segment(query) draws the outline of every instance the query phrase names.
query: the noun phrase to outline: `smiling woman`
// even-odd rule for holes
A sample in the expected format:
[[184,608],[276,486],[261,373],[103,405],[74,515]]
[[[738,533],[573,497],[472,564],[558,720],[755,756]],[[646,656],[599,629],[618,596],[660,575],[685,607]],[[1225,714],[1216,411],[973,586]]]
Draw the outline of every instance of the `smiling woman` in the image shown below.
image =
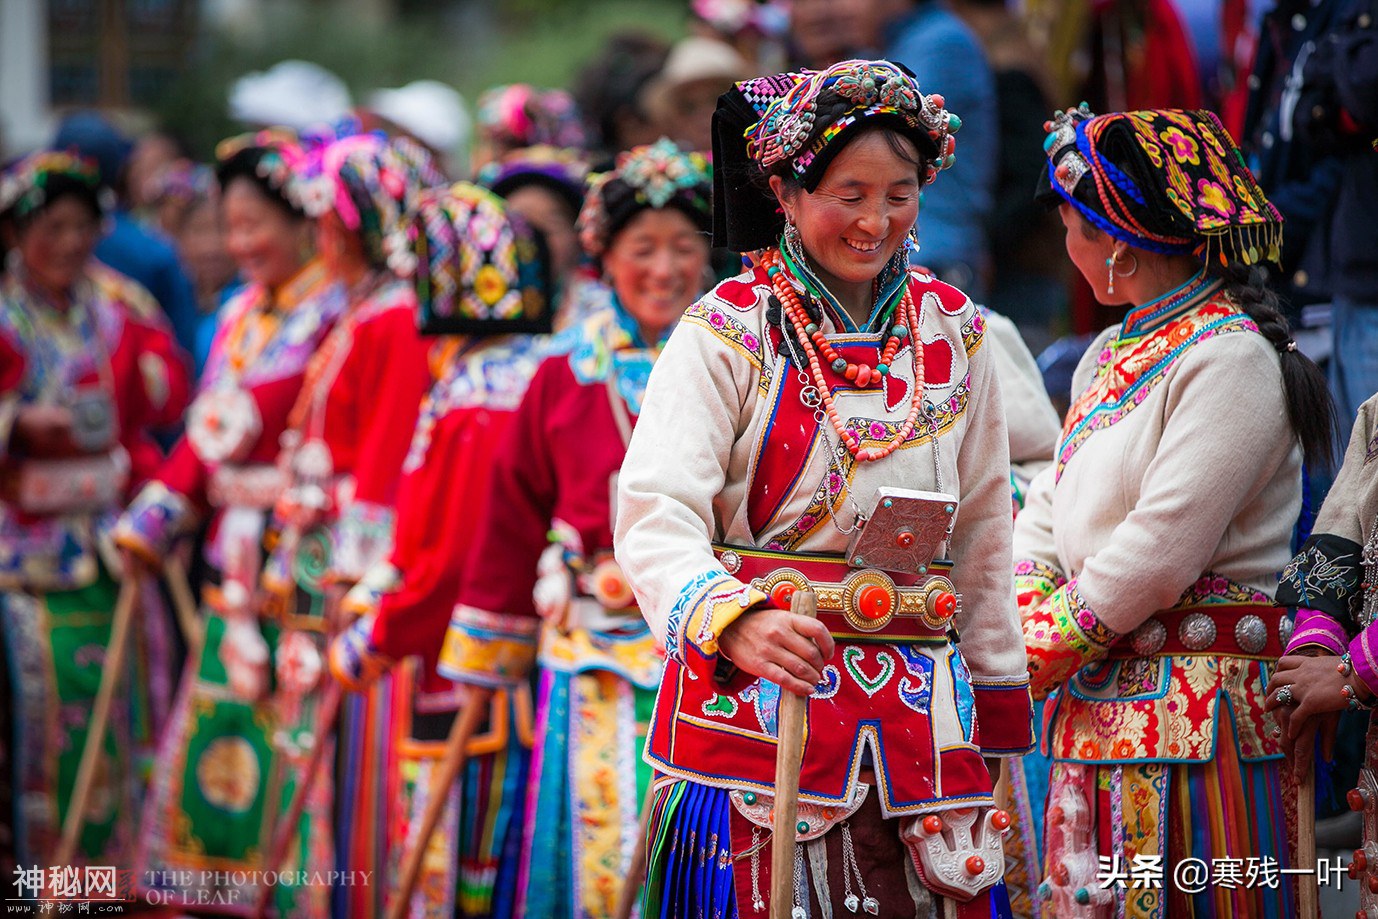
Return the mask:
[[[989,916],[1004,862],[1000,837],[1009,817],[994,808],[986,758],[1024,753],[1030,745],[1030,698],[1009,573],[1011,530],[1007,434],[982,317],[963,293],[908,265],[920,189],[952,162],[958,119],[902,69],[886,61],[848,61],[818,73],[783,74],[742,83],[722,97],[715,118],[715,243],[755,255],[749,270],[720,284],[691,307],[656,365],[620,477],[616,555],[668,659],[646,748],[659,774],[649,833],[646,916],[766,915],[772,845],[789,846],[795,867],[788,913],[841,904],[871,916]],[[784,691],[809,697],[796,837],[771,840],[779,702]],[[818,596],[817,620],[789,612],[790,594],[810,586]]]

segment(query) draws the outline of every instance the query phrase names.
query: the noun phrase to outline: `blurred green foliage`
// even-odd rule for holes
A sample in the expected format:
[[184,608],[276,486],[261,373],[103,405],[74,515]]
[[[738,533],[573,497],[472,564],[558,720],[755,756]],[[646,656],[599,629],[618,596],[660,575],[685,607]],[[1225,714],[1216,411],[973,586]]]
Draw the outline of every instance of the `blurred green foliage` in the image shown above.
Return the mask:
[[479,92],[492,85],[520,81],[548,87],[569,87],[581,66],[595,56],[605,39],[618,30],[638,29],[672,40],[684,34],[686,0],[438,0],[396,3],[396,14],[383,23],[349,12],[350,3],[276,1],[265,5],[264,17],[240,32],[202,30],[182,75],[167,86],[153,113],[161,124],[185,139],[199,158],[209,158],[219,140],[243,129],[226,116],[227,91],[235,78],[291,58],[313,61],[343,78],[358,103],[373,89],[400,86],[415,79],[437,79],[461,91],[471,111]]

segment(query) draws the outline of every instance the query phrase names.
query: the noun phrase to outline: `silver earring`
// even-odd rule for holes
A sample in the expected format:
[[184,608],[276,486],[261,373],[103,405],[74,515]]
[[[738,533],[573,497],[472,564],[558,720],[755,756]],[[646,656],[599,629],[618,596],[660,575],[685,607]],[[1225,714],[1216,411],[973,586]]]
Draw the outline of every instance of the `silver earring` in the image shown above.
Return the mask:
[[1119,254],[1112,251],[1112,255],[1106,259],[1106,263],[1108,271],[1107,293],[1113,295],[1115,290],[1114,280],[1115,278],[1115,264]]

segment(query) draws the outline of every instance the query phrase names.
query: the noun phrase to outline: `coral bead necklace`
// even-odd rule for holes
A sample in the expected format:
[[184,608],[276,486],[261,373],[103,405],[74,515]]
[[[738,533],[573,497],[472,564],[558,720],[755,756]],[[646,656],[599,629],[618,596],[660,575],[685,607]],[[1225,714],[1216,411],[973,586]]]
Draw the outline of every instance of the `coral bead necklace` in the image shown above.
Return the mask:
[[876,367],[851,363],[840,357],[819,328],[809,317],[789,279],[787,269],[778,250],[771,250],[762,260],[774,291],[806,356],[817,389],[821,395],[824,410],[839,438],[851,455],[860,463],[883,459],[900,447],[912,433],[923,405],[924,377],[922,351],[918,344],[913,345],[915,377],[910,410],[899,432],[879,448],[863,448],[858,435],[843,423],[836,409],[831,390],[824,375],[820,353],[827,359],[832,370],[864,389],[889,374],[891,363],[901,345],[918,326],[917,310],[906,285],[897,314],[906,323],[893,326]]

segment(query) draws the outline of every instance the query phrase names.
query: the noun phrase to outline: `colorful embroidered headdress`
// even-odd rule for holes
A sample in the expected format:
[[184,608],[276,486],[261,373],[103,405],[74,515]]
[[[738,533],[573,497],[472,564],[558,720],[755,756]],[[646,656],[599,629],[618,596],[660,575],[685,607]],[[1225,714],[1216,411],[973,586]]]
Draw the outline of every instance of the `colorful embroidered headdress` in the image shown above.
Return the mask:
[[370,264],[398,271],[408,266],[408,243],[403,218],[424,188],[445,184],[444,177],[425,148],[408,138],[389,139],[380,134],[362,134],[338,139],[321,148],[313,158],[311,181],[303,186],[303,207],[308,215],[317,219],[333,209],[348,230],[359,232]]
[[70,152],[42,151],[21,159],[0,174],[0,215],[10,214],[21,219],[46,205],[59,185],[76,185],[101,209],[99,200],[100,174],[95,161]]
[[296,134],[283,128],[272,128],[223,140],[216,148],[216,178],[222,190],[236,176],[248,176],[271,196],[299,214],[305,215],[304,202],[308,195],[308,158]]
[[548,257],[543,238],[517,215],[505,209],[505,202],[486,189],[463,181],[450,187],[421,191],[408,225],[411,255],[401,275],[413,278],[420,308],[419,325],[424,334],[482,335],[550,332],[554,309]]
[[591,183],[578,222],[579,237],[586,254],[599,259],[610,245],[613,238],[636,214],[645,209],[673,207],[681,211],[701,230],[708,233],[711,217],[713,169],[704,154],[683,151],[672,141],[662,138],[653,144],[638,147],[619,155],[614,171],[599,175]]
[[486,140],[508,147],[523,147],[541,145],[569,148],[584,148],[587,143],[587,134],[578,109],[572,97],[564,90],[542,90],[527,84],[511,84],[491,88],[480,95],[477,106],[480,129]]
[[721,97],[714,118],[715,208],[714,243],[743,253],[777,244],[784,222],[777,203],[760,178],[784,165],[809,193],[815,190],[833,159],[862,128],[882,123],[914,142],[924,162],[924,183],[931,183],[939,170],[955,164],[955,135],[962,120],[946,110],[942,95],[924,95],[909,70],[885,60],[848,60],[823,70],[778,74],[742,82]]
[[1057,113],[1045,124],[1048,167],[1040,181],[1039,198],[1050,203],[1069,202],[1092,224],[1115,238],[1145,250],[1168,254],[1195,254],[1204,261],[1255,263],[1279,260],[1283,217],[1263,194],[1232,138],[1214,113],[1207,111],[1153,110],[1095,115],[1085,105]]

